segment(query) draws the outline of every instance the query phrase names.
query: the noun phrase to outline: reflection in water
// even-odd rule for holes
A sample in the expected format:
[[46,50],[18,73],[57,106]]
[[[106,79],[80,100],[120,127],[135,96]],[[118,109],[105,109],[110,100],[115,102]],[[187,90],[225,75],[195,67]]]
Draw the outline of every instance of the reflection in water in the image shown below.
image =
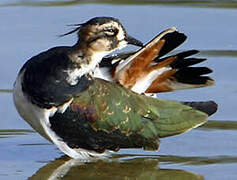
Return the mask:
[[49,163],[43,167],[38,170],[29,180],[38,180],[45,179],[43,180],[70,179],[104,179],[124,179],[128,180],[133,179],[154,179],[164,180],[173,179],[174,176],[176,180],[201,180],[205,179],[202,176],[189,172],[183,170],[167,169],[158,169],[158,158],[139,158],[122,161],[116,160],[112,160],[111,162],[105,161],[101,161],[86,163],[73,159],[69,159],[65,157],[61,158],[56,160]]
[[237,57],[237,51],[235,50],[201,50],[200,54],[198,55],[213,57]]
[[209,120],[209,121],[200,127],[199,128],[199,129],[206,130],[237,130],[237,121],[221,121]]
[[[136,154],[121,154],[123,155],[118,155],[118,158],[123,158],[121,157],[129,158],[127,157],[140,158],[155,159],[159,160],[159,163],[162,164],[174,164],[193,165],[198,165],[196,166],[203,165],[220,164],[237,163],[237,157],[235,156],[182,156],[164,155],[148,155],[140,154],[142,155]],[[114,157],[117,155],[113,156]]]
[[10,89],[0,89],[0,93],[12,93],[12,90]]
[[173,164],[182,163],[180,164],[189,165],[203,165],[220,164],[237,163],[237,157],[235,156],[212,156],[214,157],[208,156],[193,157],[175,156],[160,156],[159,159],[160,162],[168,163]]
[[0,128],[0,138],[7,138],[16,136],[21,135],[27,135],[35,132],[33,130],[21,129],[3,129],[1,130]]

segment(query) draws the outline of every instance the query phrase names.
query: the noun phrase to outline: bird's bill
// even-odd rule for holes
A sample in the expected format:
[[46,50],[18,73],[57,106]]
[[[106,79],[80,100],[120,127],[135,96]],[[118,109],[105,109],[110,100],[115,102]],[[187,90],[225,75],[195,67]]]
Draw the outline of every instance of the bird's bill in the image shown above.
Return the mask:
[[125,39],[129,45],[130,44],[137,46],[142,47],[144,46],[142,42],[136,39],[129,35],[127,35]]

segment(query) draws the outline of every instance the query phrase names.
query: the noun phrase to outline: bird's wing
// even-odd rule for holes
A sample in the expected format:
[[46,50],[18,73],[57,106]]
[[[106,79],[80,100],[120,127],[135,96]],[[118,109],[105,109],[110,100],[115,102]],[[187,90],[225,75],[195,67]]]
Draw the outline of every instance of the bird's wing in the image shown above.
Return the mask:
[[116,151],[120,148],[142,148],[150,150],[157,150],[159,146],[159,138],[170,136],[182,133],[200,125],[206,122],[208,115],[183,104],[178,102],[161,100],[134,93],[117,84],[101,80],[102,79],[95,79],[93,84],[87,90],[80,93],[75,97],[71,104],[63,114],[59,112],[50,118],[51,127],[57,135],[61,138],[72,148],[76,148],[78,147],[99,152],[102,152],[107,149]]
[[171,28],[162,32],[147,44],[147,45],[136,52],[123,53],[104,58],[100,64],[100,68],[106,68],[111,80],[118,82],[125,87],[139,93],[155,93],[171,91],[183,89],[203,87],[213,85],[214,81],[209,77],[204,75],[212,72],[209,68],[203,67],[189,67],[196,64],[197,64],[206,60],[207,59],[188,57],[199,52],[195,50],[191,50],[165,57],[163,56],[165,55],[177,47],[185,41],[186,37],[183,33],[179,33],[175,28]]
[[[146,93],[152,93],[167,92],[177,90],[196,88],[204,87],[213,85],[214,84],[214,80],[208,76],[206,75],[212,72],[212,70],[206,67],[194,67],[191,65],[195,65],[202,62],[206,60],[207,59],[199,58],[189,57],[199,52],[196,50],[190,50],[188,51],[182,52],[168,57],[160,58],[157,57],[154,61],[158,63],[154,66],[156,66],[155,71],[160,69],[161,67],[166,68],[166,69],[163,73],[156,77],[154,81],[151,84],[146,90]],[[162,66],[160,65],[165,64]]]

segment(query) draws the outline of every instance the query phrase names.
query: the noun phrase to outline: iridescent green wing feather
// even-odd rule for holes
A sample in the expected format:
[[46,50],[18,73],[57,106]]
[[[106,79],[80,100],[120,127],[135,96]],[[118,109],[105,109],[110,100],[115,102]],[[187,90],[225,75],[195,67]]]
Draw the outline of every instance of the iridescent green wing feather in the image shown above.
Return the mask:
[[[113,137],[114,132],[119,135],[127,138],[126,146],[130,148],[137,143],[131,141],[136,141],[135,136],[143,148],[154,150],[158,148],[158,141],[159,137],[166,137],[182,133],[200,125],[207,121],[208,115],[178,102],[173,101],[156,99],[154,98],[136,94],[116,84],[104,81],[105,80],[95,79],[94,83],[89,88],[89,89],[79,94],[78,98],[75,98],[71,106],[71,113],[75,113],[79,114],[78,118],[79,122],[84,110],[87,117],[85,122],[96,132],[103,132],[103,136],[106,135]],[[122,147],[122,145],[117,144],[118,147]],[[75,106],[80,108],[76,110]]]

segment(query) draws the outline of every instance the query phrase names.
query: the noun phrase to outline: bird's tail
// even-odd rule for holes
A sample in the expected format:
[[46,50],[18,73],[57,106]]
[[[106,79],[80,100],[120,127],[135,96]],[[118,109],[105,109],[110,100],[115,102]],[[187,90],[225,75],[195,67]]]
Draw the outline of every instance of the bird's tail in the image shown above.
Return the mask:
[[[152,110],[148,115],[143,118],[151,121],[150,122],[154,128],[156,132],[160,138],[177,135],[186,132],[203,124],[208,121],[208,116],[216,112],[217,108],[217,104],[211,101],[203,102],[177,102],[168,100],[154,99],[156,98],[151,99],[151,97],[148,101]],[[149,134],[152,128],[148,125],[146,133]],[[158,118],[152,118],[154,114],[158,115]]]
[[154,126],[155,127],[159,137],[161,138],[165,137],[172,136],[183,133],[199,126],[203,124],[208,120],[208,116],[209,116],[213,114],[217,111],[218,106],[214,101],[198,102],[178,102],[166,100],[156,99],[149,99],[150,106],[151,104],[152,106],[154,111],[150,113],[155,112],[160,117],[156,119],[158,120],[152,121]]
[[182,102],[183,104],[191,107],[198,110],[203,112],[207,114],[208,114],[208,116],[212,115],[213,114],[217,111],[218,105],[213,101],[202,101],[198,102]]

